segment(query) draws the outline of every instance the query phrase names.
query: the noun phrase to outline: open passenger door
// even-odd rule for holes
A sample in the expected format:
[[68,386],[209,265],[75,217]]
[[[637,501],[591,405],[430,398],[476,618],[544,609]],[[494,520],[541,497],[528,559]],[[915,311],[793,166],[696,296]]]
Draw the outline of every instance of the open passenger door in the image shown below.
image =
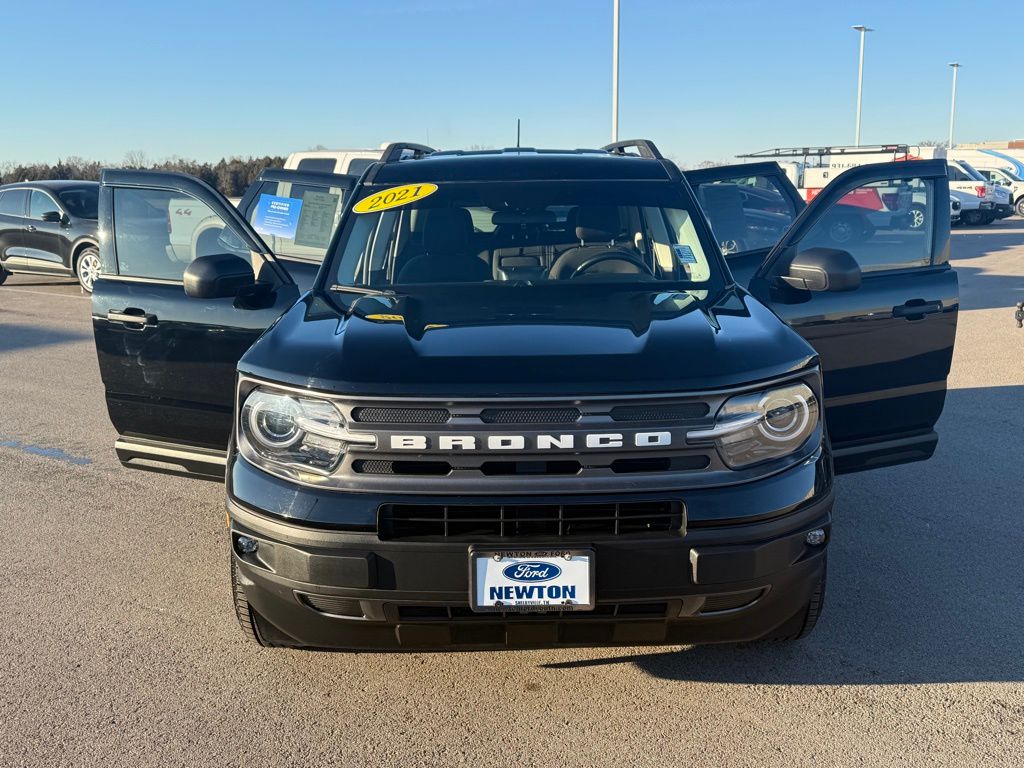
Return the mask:
[[757,162],[685,171],[683,175],[691,186],[737,282],[745,286],[762,263],[767,253],[784,236],[795,219],[806,206],[797,189],[780,165],[775,162]]
[[[823,373],[826,421],[837,472],[849,472],[930,458],[938,441],[934,428],[942,410],[954,344],[959,300],[957,275],[948,263],[950,239],[946,163],[940,160],[863,165],[842,173],[808,204],[766,256],[763,249],[725,255],[739,282],[805,338],[819,354]],[[744,277],[753,258],[761,262],[749,277]]]
[[[340,219],[342,211],[359,177],[353,175],[297,170],[265,169],[250,186],[238,204],[238,208],[244,218],[251,224],[302,291],[308,290],[312,285]],[[296,201],[300,209],[295,232],[281,232],[272,214],[267,215],[274,200]]]
[[[232,426],[236,364],[245,351],[299,297],[298,287],[251,224],[223,196],[202,181],[183,174],[166,172],[107,170],[102,174],[100,195],[101,255],[103,269],[92,294],[92,318],[101,376],[110,418],[119,435],[116,445],[117,456],[127,466],[222,479]],[[298,213],[285,205],[276,207],[279,227],[293,226]]]

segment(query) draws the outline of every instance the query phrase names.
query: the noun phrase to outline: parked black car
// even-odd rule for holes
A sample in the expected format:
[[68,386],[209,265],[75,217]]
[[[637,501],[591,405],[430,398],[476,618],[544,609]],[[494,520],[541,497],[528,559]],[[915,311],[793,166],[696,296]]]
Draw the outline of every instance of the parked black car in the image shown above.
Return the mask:
[[68,180],[28,182],[0,186],[0,284],[11,273],[27,273],[54,276],[75,276],[85,291],[90,292],[100,269],[97,213],[99,186],[97,182]]
[[[210,187],[181,173],[104,171],[101,195],[103,273],[92,295],[92,314],[101,375],[123,465],[227,480],[231,574],[237,619],[249,637],[264,645],[347,648],[442,648],[716,642],[799,637],[812,630],[822,610],[835,474],[927,459],[935,449],[959,311],[957,277],[949,265],[948,184],[943,160],[861,166],[841,174],[801,211],[777,165],[702,174],[692,183],[722,187],[698,198],[684,175],[648,141],[595,150],[436,152],[418,145],[392,144],[355,185],[311,289],[303,293],[256,228],[313,248],[332,227],[333,197],[265,195],[256,206],[253,224]],[[850,200],[911,183],[924,208],[923,226],[909,229],[881,216],[871,233],[838,250],[830,233]],[[180,249],[166,224],[169,211],[192,205],[217,218],[201,254]],[[715,202],[720,246],[697,200]]]

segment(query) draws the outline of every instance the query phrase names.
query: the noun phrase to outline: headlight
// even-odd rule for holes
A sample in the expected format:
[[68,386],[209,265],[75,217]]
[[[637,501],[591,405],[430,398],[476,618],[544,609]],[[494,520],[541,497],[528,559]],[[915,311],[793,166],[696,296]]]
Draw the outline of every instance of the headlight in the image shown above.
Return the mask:
[[692,431],[687,434],[687,440],[693,442],[713,440],[723,460],[731,469],[738,469],[796,453],[812,436],[819,435],[820,411],[819,404],[812,390],[802,382],[764,391],[733,397],[724,404],[717,415],[714,428]]
[[260,386],[247,396],[242,407],[239,422],[239,449],[248,460],[257,465],[308,471],[321,475],[328,475],[337,468],[350,442],[355,437],[347,432],[342,414],[329,400],[274,391]]

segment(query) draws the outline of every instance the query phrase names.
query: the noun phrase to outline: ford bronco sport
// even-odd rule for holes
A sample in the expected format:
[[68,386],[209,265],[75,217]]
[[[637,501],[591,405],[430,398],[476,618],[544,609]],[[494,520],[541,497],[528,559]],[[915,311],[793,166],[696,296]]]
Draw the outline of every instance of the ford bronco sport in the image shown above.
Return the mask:
[[[262,193],[250,218],[197,179],[174,173],[106,171],[101,186],[102,276],[95,282],[92,311],[99,362],[119,457],[126,466],[226,479],[231,575],[239,623],[250,638],[266,646],[363,649],[409,649],[722,642],[797,638],[812,630],[822,610],[835,474],[929,458],[945,394],[958,310],[957,278],[949,265],[946,164],[942,161],[867,165],[841,174],[805,208],[777,164],[762,163],[683,174],[647,140],[589,150],[436,151],[414,144],[392,144],[349,190],[336,229],[330,197]],[[922,227],[877,219],[870,235],[837,248],[831,235],[837,210],[909,185],[924,207]],[[206,207],[219,224],[204,253],[184,253],[170,241],[169,209],[185,199]],[[324,263],[304,293],[258,229],[300,250],[320,244]]]

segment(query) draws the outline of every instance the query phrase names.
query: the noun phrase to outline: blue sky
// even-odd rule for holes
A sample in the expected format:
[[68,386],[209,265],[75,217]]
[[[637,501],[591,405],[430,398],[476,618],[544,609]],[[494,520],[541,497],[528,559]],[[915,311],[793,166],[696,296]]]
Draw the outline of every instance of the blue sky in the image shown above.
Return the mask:
[[[282,0],[138,2],[134,0],[99,0],[46,5],[13,3],[3,5],[6,63],[23,62],[22,75],[4,78],[5,106],[0,122],[0,161],[50,161],[73,154],[115,163],[130,150],[142,150],[152,161],[175,155],[207,160],[235,154],[283,154],[321,144],[333,147],[373,146],[400,138],[445,147],[514,145],[516,117],[522,118],[524,146],[600,146],[610,133],[611,0],[336,0]],[[930,2],[797,2],[789,0],[622,0],[620,135],[651,137],[676,160],[690,164],[772,146],[853,143],[858,34],[849,27],[860,22],[876,28],[867,41],[862,141],[866,143],[946,138],[952,61],[961,61],[956,137],[960,141],[1024,137],[1024,104],[1019,40],[1024,21],[1024,7],[1014,3]]]

